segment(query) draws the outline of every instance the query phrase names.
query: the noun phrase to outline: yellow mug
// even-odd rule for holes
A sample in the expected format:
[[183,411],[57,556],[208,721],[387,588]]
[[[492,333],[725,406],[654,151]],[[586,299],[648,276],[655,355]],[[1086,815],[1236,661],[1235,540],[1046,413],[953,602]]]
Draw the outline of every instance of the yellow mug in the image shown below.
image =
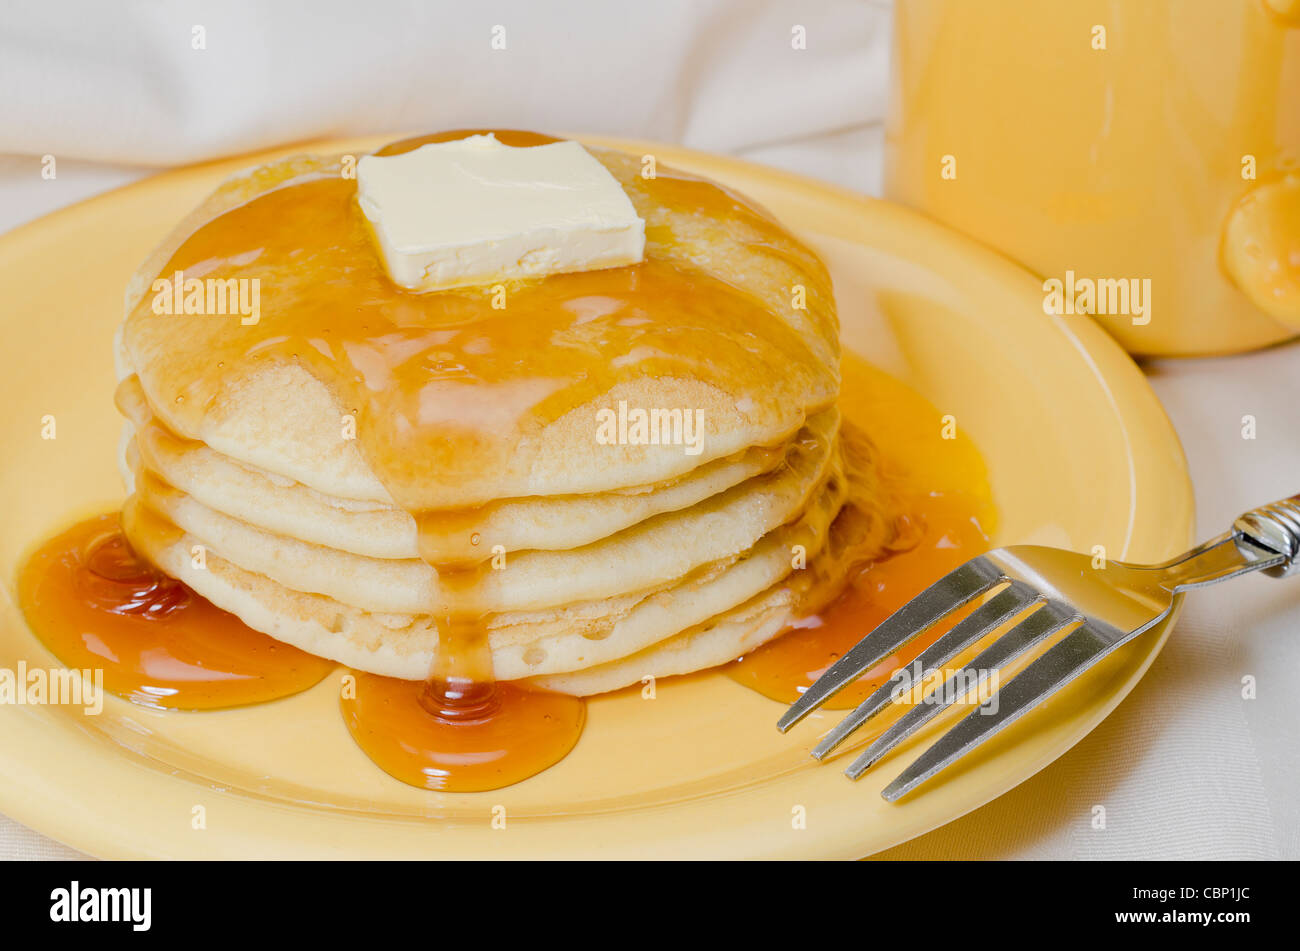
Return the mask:
[[886,137],[885,194],[997,248],[1043,277],[1045,311],[1091,314],[1133,354],[1196,355],[1238,352],[1300,335],[1300,0],[899,0],[896,7],[892,99]]

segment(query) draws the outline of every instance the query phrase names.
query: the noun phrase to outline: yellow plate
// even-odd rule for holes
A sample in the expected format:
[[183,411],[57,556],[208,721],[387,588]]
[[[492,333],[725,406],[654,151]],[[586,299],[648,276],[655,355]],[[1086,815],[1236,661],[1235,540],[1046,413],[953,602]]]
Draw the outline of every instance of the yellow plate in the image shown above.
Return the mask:
[[[263,706],[202,714],[156,713],[110,698],[99,717],[58,706],[0,706],[0,811],[73,846],[104,857],[860,857],[919,835],[996,797],[1058,757],[1107,716],[1146,670],[1167,634],[1167,624],[1117,653],[1081,682],[911,800],[888,806],[877,793],[919,751],[915,744],[854,784],[807,753],[838,712],[825,713],[783,737],[773,727],[782,707],[715,673],[662,683],[653,702],[633,690],[592,701],[586,734],[560,765],[518,786],[479,795],[439,795],[405,787],[376,769],[352,743],[339,713],[335,676],[303,694]],[[1008,261],[900,207],[743,162],[658,145],[620,143],[735,186],[766,205],[825,255],[834,275],[847,346],[917,388],[973,438],[985,456],[999,513],[998,543],[1037,541],[1087,551],[1102,544],[1111,558],[1154,560],[1185,548],[1191,537],[1192,498],[1180,446],[1153,393],[1120,348],[1088,320],[1044,316],[1038,282]],[[0,625],[0,668],[55,664],[12,606],[12,585],[20,559],[40,538],[74,519],[119,504],[111,342],[126,279],[153,244],[225,175],[284,153],[374,148],[377,140],[317,144],[174,171],[61,211],[0,238],[0,372],[4,411],[0,416],[0,576],[5,584]],[[45,416],[55,417],[57,439],[40,438]],[[807,828],[792,820],[802,806]]]

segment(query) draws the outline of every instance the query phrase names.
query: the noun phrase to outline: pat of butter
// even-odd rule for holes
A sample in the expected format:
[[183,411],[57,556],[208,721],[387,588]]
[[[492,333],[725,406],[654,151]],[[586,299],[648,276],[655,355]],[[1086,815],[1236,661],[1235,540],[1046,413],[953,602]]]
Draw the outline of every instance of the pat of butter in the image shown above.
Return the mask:
[[624,266],[640,262],[644,257],[645,225],[614,176],[577,142],[567,141],[529,147],[510,147],[491,135],[478,135],[459,140],[429,144],[399,155],[362,157],[357,167],[358,201],[369,221],[389,276],[399,287],[427,291],[568,272]]

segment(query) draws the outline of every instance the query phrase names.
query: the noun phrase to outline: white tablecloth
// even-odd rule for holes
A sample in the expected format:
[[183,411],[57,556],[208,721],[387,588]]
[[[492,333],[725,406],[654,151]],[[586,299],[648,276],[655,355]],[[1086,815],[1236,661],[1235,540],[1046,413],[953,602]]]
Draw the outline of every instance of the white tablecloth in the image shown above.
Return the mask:
[[[864,191],[878,192],[882,116],[887,85],[888,3],[856,0],[806,0],[800,3],[668,0],[649,5],[511,0],[472,14],[473,5],[340,2],[258,4],[243,0],[223,3],[121,4],[46,3],[0,13],[0,89],[0,221],[0,231],[168,165],[324,135],[491,125],[578,130],[680,142],[804,172]],[[1300,858],[1300,770],[1294,685],[1300,666],[1300,584],[1253,577],[1190,597],[1172,638],[1143,682],[1097,730],[1052,765],[996,802],[887,854],[895,858]],[[1240,357],[1193,361],[1156,361],[1144,367],[1184,442],[1196,490],[1201,536],[1222,532],[1240,510],[1300,491],[1300,345]],[[78,853],[0,816],[0,858],[64,858]],[[40,155],[57,156],[57,179],[42,179]],[[1258,681],[1257,699],[1242,699],[1241,679],[1250,674]],[[1241,438],[1241,416],[1257,417],[1257,439]],[[1093,805],[1106,807],[1106,830],[1092,829]],[[491,49],[494,26],[505,26],[506,50]],[[791,48],[800,26],[807,49]],[[205,48],[194,49],[199,25]]]

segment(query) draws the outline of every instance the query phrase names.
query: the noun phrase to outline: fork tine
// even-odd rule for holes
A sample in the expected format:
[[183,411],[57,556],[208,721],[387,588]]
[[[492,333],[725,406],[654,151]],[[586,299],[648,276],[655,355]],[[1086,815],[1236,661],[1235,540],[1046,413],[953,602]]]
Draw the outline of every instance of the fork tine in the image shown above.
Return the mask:
[[782,715],[777,725],[780,732],[785,732],[832,696],[946,615],[966,604],[1004,579],[1003,571],[986,557],[980,556],[957,568],[922,592],[893,614],[840,658]]
[[[969,674],[975,675],[974,688],[982,686],[991,670],[999,669],[1028,651],[1051,635],[1082,617],[1072,607],[1062,602],[1053,600],[1045,603],[970,661],[966,667],[954,673],[930,696],[940,698],[915,705],[870,744],[845,772],[850,778],[857,779],[887,753],[909,738],[960,696],[954,691],[959,678],[970,685]],[[971,688],[967,688],[960,695],[963,699]]]
[[1146,624],[1127,634],[1094,618],[1089,618],[1033,662],[1025,670],[997,692],[998,704],[996,712],[987,713],[978,708],[967,715],[944,734],[881,793],[887,801],[895,801],[1012,723],[1123,643],[1150,627]]
[[[1040,598],[1034,588],[1020,581],[1013,581],[1011,585],[969,615],[918,656],[914,662],[922,672],[922,680],[932,670],[939,667]],[[892,702],[895,690],[899,685],[892,677],[835,726],[811,752],[815,758],[822,759],[837,747],[852,733]],[[902,682],[905,688],[910,683],[909,679]]]

